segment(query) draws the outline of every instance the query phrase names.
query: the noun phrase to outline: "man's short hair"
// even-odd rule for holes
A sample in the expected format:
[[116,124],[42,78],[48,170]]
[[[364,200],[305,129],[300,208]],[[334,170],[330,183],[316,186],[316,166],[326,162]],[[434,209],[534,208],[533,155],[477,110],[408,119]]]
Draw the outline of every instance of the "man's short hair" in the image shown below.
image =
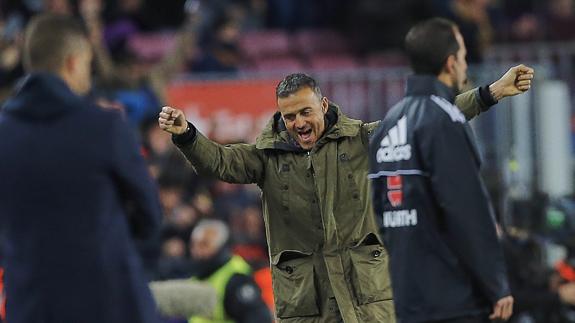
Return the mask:
[[65,16],[49,14],[45,14],[33,18],[26,29],[23,58],[25,67],[28,72],[41,71],[57,72],[62,66],[67,55],[74,51],[85,48],[89,44],[87,31],[81,22],[77,19]]
[[280,82],[276,88],[276,98],[285,98],[295,93],[299,90],[306,87],[312,89],[320,99],[322,97],[321,91],[318,83],[315,79],[308,75],[303,73],[295,73],[287,76]]
[[214,243],[218,249],[224,246],[228,242],[230,234],[228,225],[224,222],[220,220],[216,219],[202,219],[197,223],[192,232],[190,237],[192,241],[199,238],[206,230],[211,229],[217,231],[216,239]]
[[455,36],[455,32],[458,28],[456,24],[449,20],[441,18],[431,18],[420,23],[411,28],[405,38],[405,48],[411,64],[412,68],[416,74],[426,74],[439,75],[449,56],[455,55],[459,49],[459,45]]

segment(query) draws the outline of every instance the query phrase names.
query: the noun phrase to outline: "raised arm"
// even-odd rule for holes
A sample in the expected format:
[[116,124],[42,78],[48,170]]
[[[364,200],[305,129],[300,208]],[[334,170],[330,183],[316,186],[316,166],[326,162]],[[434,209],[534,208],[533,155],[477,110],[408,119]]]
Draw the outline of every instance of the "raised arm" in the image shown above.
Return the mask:
[[491,84],[470,90],[461,94],[456,97],[455,103],[469,121],[481,113],[486,111],[492,106],[505,97],[514,96],[525,92],[529,90],[531,86],[531,82],[534,76],[534,70],[522,64],[511,68],[499,79]]
[[200,133],[191,123],[187,121],[183,111],[169,107],[163,107],[159,115],[159,127],[173,135],[173,141],[191,163],[198,173],[206,174],[227,182],[234,183],[260,183],[263,179],[264,174],[263,153],[256,148],[255,145],[245,144],[240,144],[222,145],[210,140]]

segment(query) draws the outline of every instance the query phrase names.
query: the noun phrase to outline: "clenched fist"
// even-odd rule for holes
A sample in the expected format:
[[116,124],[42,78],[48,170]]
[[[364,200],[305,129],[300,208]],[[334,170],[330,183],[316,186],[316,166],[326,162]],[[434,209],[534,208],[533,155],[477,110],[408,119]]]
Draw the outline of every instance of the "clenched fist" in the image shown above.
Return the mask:
[[160,128],[172,134],[179,135],[185,133],[187,129],[188,125],[186,118],[183,111],[171,107],[165,106],[159,114],[158,122]]
[[535,73],[534,69],[522,64],[511,68],[498,80],[491,84],[489,88],[492,95],[497,101],[503,98],[523,93],[529,90]]

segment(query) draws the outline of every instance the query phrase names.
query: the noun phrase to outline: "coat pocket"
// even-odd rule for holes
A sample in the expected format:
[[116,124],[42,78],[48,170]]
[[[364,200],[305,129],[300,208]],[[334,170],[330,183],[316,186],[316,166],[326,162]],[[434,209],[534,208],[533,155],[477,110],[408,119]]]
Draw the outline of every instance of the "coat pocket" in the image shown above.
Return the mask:
[[314,273],[313,260],[310,253],[305,253],[297,251],[284,251],[272,258],[272,266],[273,288],[275,300],[276,314],[278,318],[284,318],[319,315],[319,308],[317,304],[317,296],[314,281]]
[[[362,305],[384,300],[388,300],[392,298],[392,293],[389,273],[388,268],[388,255],[382,244],[378,242],[374,244],[365,244],[369,237],[368,235],[359,245],[355,246],[350,249],[350,256],[352,264],[352,280],[356,297],[359,305]],[[371,240],[377,241],[376,238]]]

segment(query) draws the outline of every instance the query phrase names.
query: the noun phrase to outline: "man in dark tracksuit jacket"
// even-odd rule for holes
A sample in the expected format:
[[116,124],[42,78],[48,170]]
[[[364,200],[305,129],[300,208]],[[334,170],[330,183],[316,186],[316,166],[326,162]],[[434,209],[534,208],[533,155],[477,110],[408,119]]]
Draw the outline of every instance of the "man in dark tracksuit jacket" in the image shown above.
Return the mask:
[[[432,19],[414,27],[406,37],[406,47],[416,74],[408,79],[406,97],[392,108],[374,134],[370,143],[370,176],[373,180],[374,207],[390,254],[390,269],[398,322],[489,322],[489,311],[493,310],[490,319],[506,319],[511,315],[513,300],[510,296],[503,256],[496,233],[493,211],[479,173],[480,160],[468,125],[464,116],[453,104],[457,90],[462,87],[466,79],[465,47],[456,26],[447,20]],[[522,66],[517,66],[525,71],[526,76],[517,78],[515,95],[529,88],[533,70]]]

